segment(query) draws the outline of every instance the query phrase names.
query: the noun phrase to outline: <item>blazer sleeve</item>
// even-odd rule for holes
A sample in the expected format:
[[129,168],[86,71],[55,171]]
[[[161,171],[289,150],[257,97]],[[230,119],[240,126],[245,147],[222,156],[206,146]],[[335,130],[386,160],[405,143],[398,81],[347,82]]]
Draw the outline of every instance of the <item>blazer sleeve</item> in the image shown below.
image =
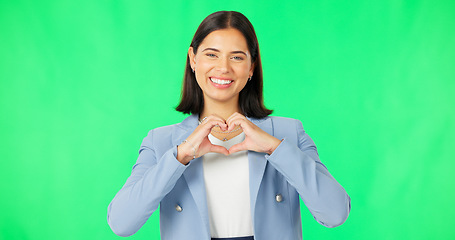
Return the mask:
[[313,216],[319,223],[327,227],[335,227],[344,223],[348,216],[350,211],[350,198],[344,189],[332,176],[319,159],[316,147],[312,139],[306,134],[300,121],[295,120],[295,124],[298,138],[297,146],[285,138],[282,142],[271,155],[266,155],[266,158],[273,167],[283,175],[290,185],[295,188]]
[[111,202],[108,207],[108,212],[107,221],[114,233],[120,236],[129,236],[138,231],[151,215],[158,207],[164,196],[170,192],[188,165],[183,165],[176,159],[177,153],[177,146],[173,147],[158,157],[154,149],[153,136],[154,133],[152,129],[142,142],[136,164],[134,165],[130,176],[124,185]]

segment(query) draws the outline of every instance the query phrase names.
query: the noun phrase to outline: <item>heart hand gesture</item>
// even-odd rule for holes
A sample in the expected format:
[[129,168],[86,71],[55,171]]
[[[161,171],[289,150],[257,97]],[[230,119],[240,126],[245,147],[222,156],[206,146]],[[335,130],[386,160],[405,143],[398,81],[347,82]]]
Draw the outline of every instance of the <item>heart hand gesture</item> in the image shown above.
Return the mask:
[[228,155],[229,151],[224,147],[212,144],[208,138],[212,128],[216,126],[220,127],[222,131],[227,131],[227,125],[225,121],[220,117],[215,115],[211,115],[205,119],[194,131],[186,140],[186,141],[178,146],[177,158],[182,164],[186,165],[190,161],[195,158],[202,156],[209,152],[222,153],[220,154]]
[[231,131],[237,125],[241,127],[245,135],[245,138],[243,142],[236,144],[229,149],[229,154],[245,150],[249,150],[257,152],[263,152],[268,154],[272,154],[275,149],[277,148],[281,141],[264,131],[260,128],[247,119],[244,115],[236,112],[229,117],[226,121],[228,127],[227,131]]
[[[185,141],[185,142],[178,146],[177,158],[181,163],[185,165],[193,159],[204,155],[209,152],[222,153],[220,154],[228,155],[237,152],[247,150],[272,154],[281,142],[281,141],[267,133],[247,119],[246,117],[241,114],[236,112],[229,117],[226,121],[217,115],[211,115],[204,120]],[[245,135],[245,140],[233,146],[228,150],[224,147],[212,144],[208,138],[211,130],[218,125],[222,131],[230,132],[237,126],[241,127]]]

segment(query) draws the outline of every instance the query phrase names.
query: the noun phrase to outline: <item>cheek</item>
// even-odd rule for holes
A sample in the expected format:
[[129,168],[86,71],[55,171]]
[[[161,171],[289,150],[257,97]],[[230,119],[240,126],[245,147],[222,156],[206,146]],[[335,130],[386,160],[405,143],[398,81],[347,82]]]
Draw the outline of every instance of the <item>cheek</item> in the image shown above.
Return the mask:
[[235,70],[238,76],[239,77],[243,77],[248,78],[249,74],[250,66],[249,64],[242,64],[240,65],[235,67]]
[[197,81],[199,84],[205,82],[206,76],[207,74],[210,70],[211,69],[210,64],[204,61],[199,61],[196,67],[196,77]]
[[200,71],[204,73],[208,71],[212,68],[213,68],[214,64],[209,61],[203,60],[201,61],[199,61],[197,67]]

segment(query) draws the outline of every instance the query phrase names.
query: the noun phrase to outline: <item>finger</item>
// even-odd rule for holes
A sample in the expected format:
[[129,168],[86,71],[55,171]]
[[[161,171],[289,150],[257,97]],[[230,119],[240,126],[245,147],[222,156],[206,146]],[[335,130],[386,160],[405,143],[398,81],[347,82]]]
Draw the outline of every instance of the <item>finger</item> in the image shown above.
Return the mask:
[[236,117],[231,119],[227,122],[228,128],[227,132],[228,131],[232,131],[236,126],[241,126],[243,128],[247,127],[247,124],[246,124],[248,120],[246,119],[242,116],[238,116]]
[[225,120],[221,117],[215,114],[214,114],[207,116],[204,121],[205,122],[209,121],[210,120],[215,120],[213,119],[218,120],[225,122]]
[[227,124],[223,121],[216,119],[212,119],[214,120],[210,120],[205,124],[204,125],[204,129],[208,130],[210,132],[213,127],[218,126],[223,130],[223,129],[227,129],[228,128]]
[[247,121],[248,121],[245,116],[237,112],[236,112],[230,116],[226,121],[226,122],[229,126],[229,122],[231,122],[235,120],[236,119],[243,119]]
[[225,124],[221,125],[219,125],[221,131],[225,131],[229,128],[228,127],[227,123],[225,119],[215,114],[212,114]]
[[240,116],[244,116],[243,115],[237,112],[235,112],[230,116],[229,115],[228,119],[226,119],[226,123],[227,122],[231,119],[236,117],[240,115]]
[[242,116],[237,116],[239,115],[235,113],[229,117],[226,121],[226,122],[228,126],[228,127],[227,131],[231,131],[232,130],[236,127],[235,120],[239,119]]
[[246,146],[245,142],[241,142],[241,143],[236,144],[232,146],[229,150],[229,154],[230,154],[241,151],[248,150],[247,146]]
[[210,121],[204,124],[199,125],[193,133],[189,136],[188,136],[187,140],[193,143],[196,149],[200,147],[199,146],[210,133],[212,128],[217,125],[223,126],[222,125],[226,125],[223,127],[227,128],[227,126],[225,123],[218,120],[210,120]]
[[[207,118],[204,122],[207,126],[207,124],[211,126],[212,129],[215,125],[217,125],[221,128],[220,129],[224,131],[227,130],[227,124],[225,120],[217,115],[213,114],[208,117]],[[213,123],[213,121],[218,121],[217,124],[214,125],[210,123]]]
[[212,145],[210,149],[210,152],[218,153],[226,155],[229,155],[229,152],[225,147],[216,145]]

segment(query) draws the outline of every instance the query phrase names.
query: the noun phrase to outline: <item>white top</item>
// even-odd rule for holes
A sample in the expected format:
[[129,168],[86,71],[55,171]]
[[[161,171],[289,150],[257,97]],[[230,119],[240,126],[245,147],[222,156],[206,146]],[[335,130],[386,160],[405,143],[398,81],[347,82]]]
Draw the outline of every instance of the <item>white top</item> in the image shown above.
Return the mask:
[[[253,235],[253,230],[250,203],[249,182],[249,164],[247,151],[242,151],[227,156],[216,153],[208,153],[203,156],[203,171],[206,190],[209,218],[210,223],[211,237],[216,238],[251,236]],[[222,141],[209,134],[209,139],[212,144],[226,147],[228,149],[235,144],[242,142],[246,136],[242,133],[227,141]]]

